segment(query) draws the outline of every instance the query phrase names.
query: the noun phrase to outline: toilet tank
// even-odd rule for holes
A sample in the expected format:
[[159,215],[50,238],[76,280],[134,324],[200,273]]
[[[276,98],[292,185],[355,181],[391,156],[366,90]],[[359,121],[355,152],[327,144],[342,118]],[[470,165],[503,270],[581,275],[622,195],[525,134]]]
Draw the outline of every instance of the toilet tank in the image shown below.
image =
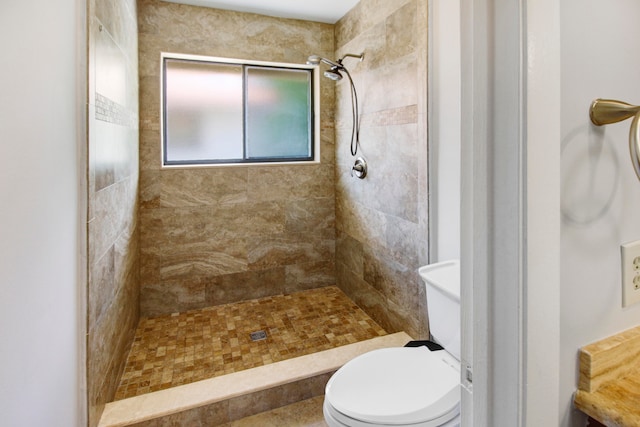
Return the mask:
[[450,354],[460,361],[460,271],[459,260],[451,260],[424,266],[419,269],[419,273],[426,286],[426,291],[429,325],[430,332],[434,340],[444,347]]

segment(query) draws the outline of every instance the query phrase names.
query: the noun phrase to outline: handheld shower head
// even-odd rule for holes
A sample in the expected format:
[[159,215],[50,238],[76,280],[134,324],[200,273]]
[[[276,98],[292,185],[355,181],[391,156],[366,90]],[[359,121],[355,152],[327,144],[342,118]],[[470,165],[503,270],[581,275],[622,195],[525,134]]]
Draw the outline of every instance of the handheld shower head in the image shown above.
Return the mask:
[[357,154],[359,143],[360,122],[359,121],[359,111],[357,94],[354,82],[348,69],[343,65],[343,61],[348,57],[359,59],[361,62],[364,58],[364,52],[360,54],[354,54],[348,53],[335,62],[317,55],[312,55],[307,58],[307,65],[319,66],[321,62],[328,65],[330,69],[324,72],[324,76],[334,81],[338,81],[343,79],[343,72],[347,75],[351,90],[352,118],[351,153],[354,157]]
[[342,79],[343,77],[339,70],[339,68],[334,66],[331,69],[324,72],[324,76],[334,81],[338,81]]

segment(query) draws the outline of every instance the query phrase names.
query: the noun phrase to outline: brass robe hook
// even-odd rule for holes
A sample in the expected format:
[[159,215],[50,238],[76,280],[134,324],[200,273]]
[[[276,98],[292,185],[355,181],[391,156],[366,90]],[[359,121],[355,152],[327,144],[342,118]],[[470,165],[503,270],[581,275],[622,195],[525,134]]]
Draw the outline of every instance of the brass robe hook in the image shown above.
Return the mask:
[[592,102],[590,109],[590,118],[593,124],[600,126],[619,122],[627,119],[633,117],[630,130],[629,139],[629,147],[631,159],[635,172],[640,181],[640,106],[636,106],[616,100],[597,99]]

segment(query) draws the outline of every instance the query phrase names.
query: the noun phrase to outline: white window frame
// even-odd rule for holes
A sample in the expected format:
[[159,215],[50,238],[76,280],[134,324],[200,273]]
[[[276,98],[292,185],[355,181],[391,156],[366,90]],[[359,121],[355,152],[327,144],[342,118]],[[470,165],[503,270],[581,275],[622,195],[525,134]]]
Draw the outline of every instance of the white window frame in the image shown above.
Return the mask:
[[[321,160],[320,117],[320,84],[317,66],[312,65],[239,59],[186,54],[167,52],[161,52],[160,65],[160,132],[161,138],[160,163],[162,169],[218,168],[223,167],[238,167],[292,165],[307,165],[320,164]],[[312,82],[312,134],[313,158],[309,160],[255,161],[208,163],[172,164],[165,164],[165,140],[166,136],[165,129],[165,113],[164,108],[165,100],[164,73],[164,65],[165,59],[187,60],[230,64],[311,70]]]

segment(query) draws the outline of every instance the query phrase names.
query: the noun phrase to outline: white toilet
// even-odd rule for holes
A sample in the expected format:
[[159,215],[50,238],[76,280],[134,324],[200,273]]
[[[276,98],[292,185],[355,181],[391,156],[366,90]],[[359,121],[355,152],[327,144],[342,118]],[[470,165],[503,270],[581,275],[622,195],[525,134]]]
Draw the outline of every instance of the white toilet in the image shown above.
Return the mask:
[[379,427],[383,426],[442,427],[455,427],[460,425],[460,281],[459,262],[455,260],[428,265],[420,268],[419,272],[426,286],[430,329],[433,339],[445,349],[431,352],[426,346],[378,349],[361,355],[348,362],[333,375],[327,384],[323,409],[325,420],[330,427]]

